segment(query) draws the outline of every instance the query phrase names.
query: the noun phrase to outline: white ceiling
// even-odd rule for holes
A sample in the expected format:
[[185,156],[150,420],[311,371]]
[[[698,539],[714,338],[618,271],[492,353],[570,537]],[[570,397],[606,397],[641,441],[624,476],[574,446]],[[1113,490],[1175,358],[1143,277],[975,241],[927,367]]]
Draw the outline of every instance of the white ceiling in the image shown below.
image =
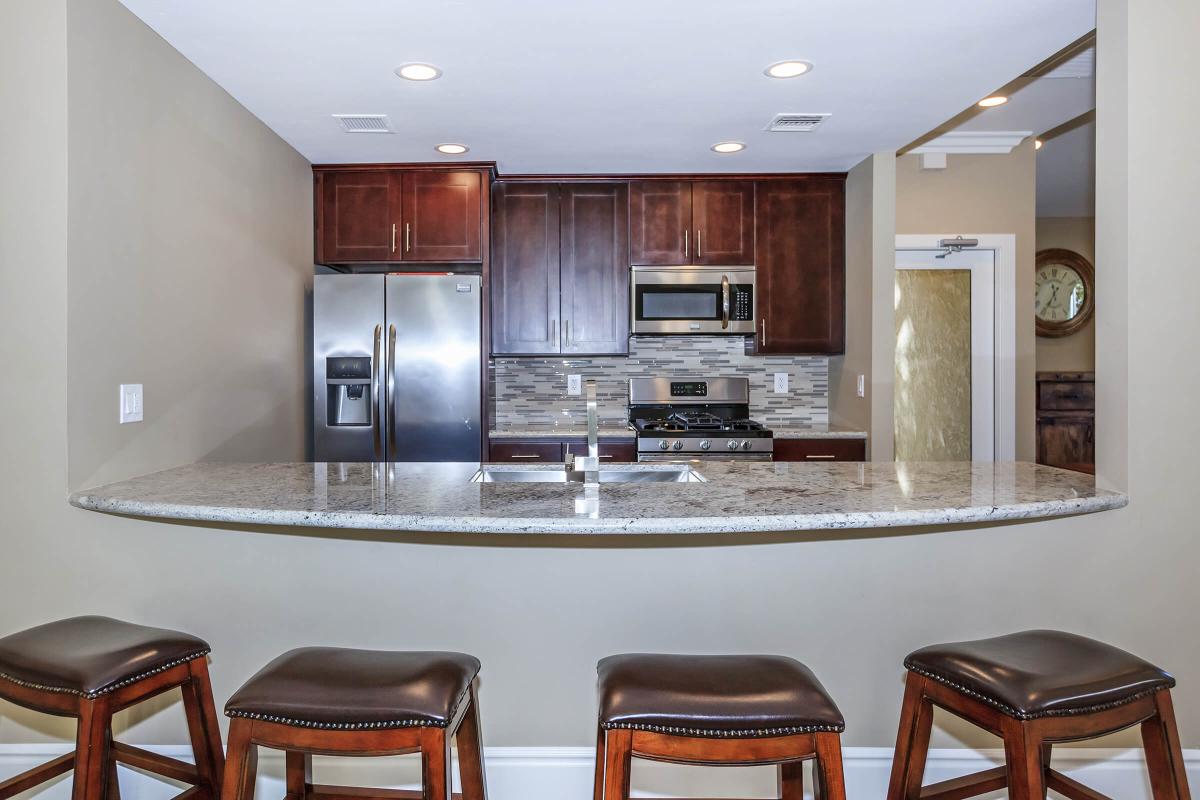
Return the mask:
[[[399,0],[121,0],[126,6],[314,163],[455,160],[432,150],[436,142],[467,142],[472,160],[495,160],[502,173],[579,173],[846,170],[873,151],[896,150],[1094,27],[1094,0],[1013,0],[964,3],[960,0],[805,0],[757,0],[741,3],[684,0],[448,0],[421,3]],[[814,133],[769,133],[761,130],[777,112],[832,112],[832,116]],[[346,134],[331,117],[333,113],[389,114],[396,134]],[[814,62],[814,72],[791,80],[768,79],[761,72],[767,64],[792,57]],[[396,78],[393,68],[410,60],[434,63],[445,72],[437,82],[415,83]],[[745,141],[743,153],[721,156],[708,148],[724,138]]]

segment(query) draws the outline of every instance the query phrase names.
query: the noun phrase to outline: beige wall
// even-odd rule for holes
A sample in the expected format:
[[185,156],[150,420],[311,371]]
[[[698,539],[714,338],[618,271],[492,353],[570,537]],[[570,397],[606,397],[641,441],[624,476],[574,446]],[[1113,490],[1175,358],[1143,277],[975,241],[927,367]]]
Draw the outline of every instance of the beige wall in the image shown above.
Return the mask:
[[1007,155],[950,155],[946,170],[921,170],[919,156],[909,155],[897,158],[896,229],[897,234],[1016,234],[1016,455],[1018,459],[1033,461],[1035,456],[1035,340],[1032,302],[1022,302],[1020,298],[1032,298],[1035,251],[1035,221],[1036,175],[1033,143],[1030,138]]
[[873,165],[870,157],[848,172],[846,184],[846,251],[845,300],[846,308],[845,355],[829,358],[829,406],[830,422],[870,432],[871,412],[868,398],[857,398],[857,377],[861,374],[869,378],[871,371],[871,306]]
[[[1095,317],[1080,330],[1068,337],[1052,338],[1036,337],[1036,367],[1038,371],[1092,371],[1095,367]],[[1064,248],[1079,253],[1095,266],[1095,219],[1090,217],[1039,217],[1036,221],[1036,251],[1051,248]]]

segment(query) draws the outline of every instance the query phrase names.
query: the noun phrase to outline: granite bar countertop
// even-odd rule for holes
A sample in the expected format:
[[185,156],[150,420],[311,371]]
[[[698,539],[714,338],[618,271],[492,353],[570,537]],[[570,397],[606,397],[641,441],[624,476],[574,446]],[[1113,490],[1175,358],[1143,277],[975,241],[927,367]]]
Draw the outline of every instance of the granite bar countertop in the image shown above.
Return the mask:
[[[808,424],[768,424],[776,439],[867,439],[867,432],[841,426]],[[493,440],[546,438],[550,439],[569,438],[586,438],[587,432],[586,427],[569,426],[542,427],[502,428],[489,431],[489,437]],[[598,434],[602,438],[635,438],[635,432],[628,427],[607,426],[599,428]]]
[[[69,502],[84,509],[144,517],[243,524],[435,532],[547,534],[707,534],[934,525],[1045,518],[1107,510],[1127,505],[1126,495],[1097,488],[1093,476],[1026,463],[781,463],[692,461],[705,481],[681,483],[604,483],[589,490],[577,483],[472,483],[477,463],[276,463],[256,464],[198,463],[75,493]],[[647,463],[606,467],[602,469],[664,470],[678,465]],[[561,465],[523,465],[527,469],[561,470]]]

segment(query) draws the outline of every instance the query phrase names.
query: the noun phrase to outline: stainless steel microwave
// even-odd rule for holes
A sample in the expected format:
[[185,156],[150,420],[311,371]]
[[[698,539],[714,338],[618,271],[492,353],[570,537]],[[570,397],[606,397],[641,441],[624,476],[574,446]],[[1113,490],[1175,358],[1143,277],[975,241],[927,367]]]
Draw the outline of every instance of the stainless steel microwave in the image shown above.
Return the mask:
[[753,266],[731,266],[727,267],[682,265],[678,266],[632,266],[631,295],[632,332],[636,335],[659,334],[753,335],[755,331],[755,271]]

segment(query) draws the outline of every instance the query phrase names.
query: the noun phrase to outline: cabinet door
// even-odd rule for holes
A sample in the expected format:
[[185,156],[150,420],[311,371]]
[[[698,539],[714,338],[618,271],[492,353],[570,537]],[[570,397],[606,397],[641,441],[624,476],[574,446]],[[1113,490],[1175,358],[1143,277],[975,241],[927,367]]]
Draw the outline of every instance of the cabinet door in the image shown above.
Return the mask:
[[773,460],[783,462],[810,461],[865,461],[866,440],[856,439],[777,439],[773,443],[774,451]]
[[844,180],[838,179],[789,182],[762,181],[756,186],[756,271],[758,331],[754,341],[756,353],[807,354],[839,354],[844,352]]
[[1039,416],[1037,429],[1038,437],[1038,463],[1075,470],[1092,471],[1095,463],[1094,420],[1089,416]]
[[[631,463],[637,461],[637,454],[636,443],[631,439],[627,441],[620,441],[598,442],[598,455],[602,463]],[[587,445],[585,440],[570,440],[563,443],[563,460],[566,461],[570,455],[587,456]]]
[[690,263],[691,253],[692,190],[690,182],[662,182],[648,181],[629,184],[630,242],[631,265],[678,265]]
[[481,175],[477,172],[453,172],[418,171],[403,173],[403,261],[476,262],[481,260]]
[[753,265],[755,256],[754,241],[754,183],[746,181],[703,181],[692,183],[693,253],[692,263],[699,265]]
[[502,462],[506,461],[521,462],[562,462],[562,442],[556,440],[546,441],[498,441],[494,439],[490,441],[489,453],[492,462]]
[[622,184],[567,184],[560,188],[561,231],[560,238],[561,269],[560,276],[562,331],[562,352],[576,354],[628,354],[630,294],[629,288],[627,187]]
[[560,335],[559,328],[559,190],[556,184],[497,184],[493,191],[494,207],[492,233],[491,287],[491,336],[492,352],[497,355],[551,354],[559,352]]
[[321,263],[376,263],[400,260],[398,243],[401,203],[400,179],[397,173],[387,170],[349,170],[319,173],[317,179],[317,261]]

